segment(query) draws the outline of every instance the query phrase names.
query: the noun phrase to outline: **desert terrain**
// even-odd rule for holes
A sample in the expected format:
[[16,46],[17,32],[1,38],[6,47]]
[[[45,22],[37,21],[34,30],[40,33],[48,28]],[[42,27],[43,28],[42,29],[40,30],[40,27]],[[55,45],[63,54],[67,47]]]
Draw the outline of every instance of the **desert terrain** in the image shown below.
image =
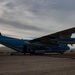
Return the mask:
[[30,54],[25,55],[21,54],[15,55],[10,56],[10,53],[14,50],[11,50],[7,48],[1,48],[0,51],[1,51],[0,54],[0,75],[75,75],[75,52],[67,52],[63,55],[55,53],[53,55],[53,53],[42,55],[28,55]]

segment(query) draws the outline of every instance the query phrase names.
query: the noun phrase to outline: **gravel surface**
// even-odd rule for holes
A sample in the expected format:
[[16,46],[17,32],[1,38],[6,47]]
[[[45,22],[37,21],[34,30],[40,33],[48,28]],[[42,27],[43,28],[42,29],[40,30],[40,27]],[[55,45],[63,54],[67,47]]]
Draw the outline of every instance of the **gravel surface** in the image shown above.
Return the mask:
[[22,55],[12,55],[14,56],[6,55],[1,55],[0,58],[0,75],[75,75],[75,54],[71,55],[73,54],[66,54],[62,55],[58,54],[48,54],[44,55],[40,55],[42,56],[36,55],[24,55],[26,56]]

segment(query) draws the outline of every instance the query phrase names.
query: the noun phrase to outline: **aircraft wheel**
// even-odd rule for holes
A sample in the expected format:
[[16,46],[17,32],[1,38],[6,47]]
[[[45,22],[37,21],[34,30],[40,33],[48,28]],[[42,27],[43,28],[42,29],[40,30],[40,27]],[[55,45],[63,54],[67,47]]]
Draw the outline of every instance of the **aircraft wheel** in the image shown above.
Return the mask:
[[24,54],[25,55],[26,55],[25,51]]
[[31,52],[30,51],[30,55],[33,55],[35,53]]
[[64,54],[64,52],[59,52],[62,54]]

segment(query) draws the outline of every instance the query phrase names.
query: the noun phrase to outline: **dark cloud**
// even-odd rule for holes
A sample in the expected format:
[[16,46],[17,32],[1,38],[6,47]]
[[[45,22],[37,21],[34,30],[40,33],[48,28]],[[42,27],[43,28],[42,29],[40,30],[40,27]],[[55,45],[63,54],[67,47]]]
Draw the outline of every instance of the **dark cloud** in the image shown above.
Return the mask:
[[[6,0],[8,1],[5,5],[5,7],[9,8],[7,9],[12,9],[13,10],[14,9],[15,11],[15,8],[19,8],[17,9],[21,10],[20,7],[23,7],[21,8],[26,10],[27,9],[30,11],[34,12],[34,13],[39,15],[40,14],[44,14],[48,12],[49,13],[51,13],[51,11],[55,11],[56,14],[56,12],[61,13],[65,12],[66,14],[66,12],[70,12],[75,11],[75,0],[14,0],[10,1]],[[67,14],[68,14],[69,13],[67,13]],[[59,16],[60,16],[60,15],[59,14]]]
[[[74,23],[75,25],[75,20],[74,22],[75,16],[75,0],[10,0],[12,1],[8,0],[7,1],[5,0],[4,0],[4,4],[2,5],[2,9],[3,11],[0,19],[0,23],[4,24],[18,28],[20,28],[24,30],[24,29],[33,30],[38,32],[39,31],[43,31],[43,34],[45,30],[46,31],[45,29],[48,29],[50,33],[50,30],[53,31],[51,30],[55,31],[60,29],[61,30],[62,28],[66,29],[64,28],[69,28],[75,26]],[[24,19],[27,21],[26,24],[24,21],[23,23]],[[29,21],[33,21],[30,23],[28,23],[28,19]],[[17,19],[20,18],[20,20]]]
[[[68,16],[72,15],[72,12],[75,12],[75,0],[13,0],[5,4],[5,7],[7,7],[7,11],[6,9],[7,12],[3,13],[7,15],[8,12],[9,16],[12,15],[16,12],[18,13],[20,10],[20,12],[25,12],[27,9],[30,13],[31,12],[36,16],[38,16],[39,20],[41,16],[42,18],[44,16],[49,18],[49,19],[53,18],[55,20],[60,22],[64,20],[63,19],[67,18],[66,19],[66,21],[68,17],[69,18]],[[8,11],[8,9],[9,9],[14,12],[13,14],[11,11],[11,15]],[[18,8],[19,11],[18,12],[13,10],[17,10]],[[19,15],[21,13],[17,14]]]
[[12,21],[8,20],[10,21],[3,19],[0,18],[0,23],[3,24],[10,25],[10,26],[23,29],[36,31],[42,31],[44,30],[36,26],[30,25],[32,26],[25,24],[23,24],[19,22],[15,21]]
[[64,11],[64,12],[68,11],[69,12],[75,11],[75,0],[18,0],[20,1],[16,0],[17,1],[19,2],[17,4],[21,5],[22,3],[23,6],[27,6],[29,9],[30,10],[35,12],[36,13],[41,13],[42,11],[46,11],[41,14],[48,12],[50,12],[54,10],[60,12]]

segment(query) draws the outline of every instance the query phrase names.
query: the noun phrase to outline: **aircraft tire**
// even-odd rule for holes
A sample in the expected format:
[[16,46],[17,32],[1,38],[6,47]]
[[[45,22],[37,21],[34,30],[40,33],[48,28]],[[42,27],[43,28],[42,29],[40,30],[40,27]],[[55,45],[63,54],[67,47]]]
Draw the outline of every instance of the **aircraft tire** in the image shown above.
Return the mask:
[[30,52],[30,55],[34,55],[34,53],[32,52]]
[[64,52],[59,52],[62,54],[64,54]]

